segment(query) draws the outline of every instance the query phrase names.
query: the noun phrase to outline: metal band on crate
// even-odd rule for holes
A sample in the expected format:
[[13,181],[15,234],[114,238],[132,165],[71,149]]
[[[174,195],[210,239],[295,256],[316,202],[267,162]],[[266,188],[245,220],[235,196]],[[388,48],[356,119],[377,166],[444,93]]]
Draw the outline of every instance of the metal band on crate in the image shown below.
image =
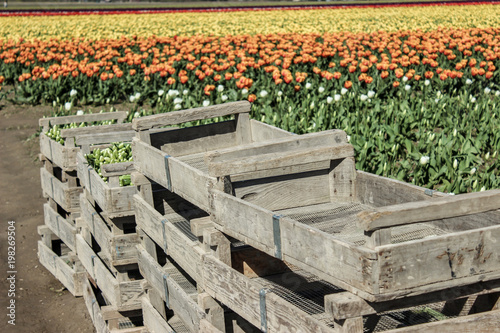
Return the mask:
[[279,259],[282,259],[281,235],[280,226],[280,220],[282,217],[282,215],[273,215],[273,234],[275,250],[275,257]]
[[161,220],[163,236],[163,242],[165,255],[167,253],[168,245],[167,246],[166,234],[166,230],[165,223],[168,222],[166,219],[162,219],[164,220]]
[[92,231],[95,238],[95,222],[94,217],[96,213],[97,215],[97,212],[94,212],[91,214],[92,218]]
[[57,235],[60,239],[61,238],[60,236],[60,232],[59,221],[60,215],[56,215],[56,219],[57,231]]
[[166,305],[170,310],[169,298],[168,283],[167,279],[168,277],[168,275],[167,274],[164,274],[163,277],[164,292]]
[[52,145],[52,141],[50,138],[48,142],[49,142],[50,158],[50,160],[53,161],[53,154],[52,149],[53,151]]
[[434,190],[426,189],[425,188],[424,194],[425,194],[432,197],[434,192],[435,192]]
[[94,260],[96,257],[96,255],[92,255],[91,258],[92,270],[92,274],[89,275],[94,279],[95,283],[97,283],[97,274],[96,276],[95,271],[94,266],[95,268]]
[[53,177],[53,175],[50,179],[51,189],[52,199],[53,199],[55,198],[54,193]]
[[170,174],[169,161],[167,160],[171,157],[170,155],[166,155],[164,158],[165,164],[165,169],[167,180],[167,189],[170,191],[172,191],[171,177]]
[[267,319],[266,298],[266,294],[271,291],[270,290],[266,288],[262,288],[259,293],[260,302],[260,308],[261,326],[260,328],[262,332],[266,333],[267,331]]
[[90,177],[92,167],[88,167],[87,170],[88,168],[88,182],[89,186],[88,191],[92,196],[92,188],[91,175]]
[[57,264],[56,261],[57,255],[54,255],[53,258],[54,268],[57,268]]

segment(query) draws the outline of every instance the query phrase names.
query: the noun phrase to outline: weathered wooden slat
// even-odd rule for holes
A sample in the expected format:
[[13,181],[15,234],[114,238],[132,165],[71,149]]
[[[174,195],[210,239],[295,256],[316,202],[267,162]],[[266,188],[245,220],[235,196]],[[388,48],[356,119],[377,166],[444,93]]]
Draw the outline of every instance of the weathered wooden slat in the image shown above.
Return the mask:
[[364,211],[358,214],[358,225],[366,231],[371,231],[379,229],[418,222],[422,222],[473,214],[485,212],[500,209],[500,190],[489,190],[491,191],[479,192],[437,198],[432,200],[412,202],[396,205],[381,207],[372,210]]
[[[203,258],[205,288],[206,292],[232,309],[255,326],[261,327],[261,298],[260,293],[263,287],[257,283],[239,273],[233,269],[213,257],[209,255]],[[279,297],[271,292],[265,295],[265,320],[267,327],[267,332],[336,332],[336,330],[315,319]]]
[[261,122],[250,118],[250,125],[251,131],[252,141],[257,142],[270,140],[290,136],[295,135],[295,134],[267,124]]
[[[110,125],[114,127],[109,128],[107,132],[100,131],[92,132],[91,134],[83,135],[79,135],[75,137],[75,144],[78,146],[89,145],[93,145],[106,143],[121,142],[130,142],[135,135],[135,131],[131,130],[123,130],[117,131],[117,125]],[[95,126],[90,128],[96,128]]]
[[[162,297],[163,301],[167,302],[168,307],[178,316],[191,331],[195,332],[199,331],[200,325],[200,320],[206,316],[203,311],[193,299],[176,281],[170,274],[152,258],[140,244],[138,247],[138,258],[139,267],[143,276],[153,288],[157,290]],[[177,271],[176,275],[181,273]]]
[[143,318],[144,324],[150,332],[156,332],[175,333],[174,329],[170,326],[167,322],[156,310],[151,304],[148,297],[143,297],[142,302]]
[[418,288],[428,288],[425,292],[435,291],[437,287],[442,287],[437,283],[448,283],[449,287],[468,284],[500,277],[500,243],[496,240],[500,239],[500,225],[478,229],[453,233],[419,240],[383,246],[376,248],[379,256],[380,270],[380,294],[388,293],[401,292]]
[[61,239],[72,251],[76,251],[75,240],[75,236],[77,232],[75,225],[69,222],[64,218],[60,215],[46,203],[44,206],[44,217],[45,225],[47,225],[55,235]]
[[251,172],[267,169],[281,168],[293,165],[311,163],[329,160],[341,159],[354,156],[354,151],[352,145],[348,144],[340,144],[335,146],[321,147],[313,149],[300,149],[292,151],[246,157],[235,160],[220,162],[208,163],[208,174],[213,177],[219,177],[232,174]]
[[73,296],[82,296],[83,290],[82,282],[85,272],[77,270],[78,265],[71,266],[66,263],[67,257],[65,256],[59,256],[41,241],[38,241],[38,256],[40,263],[56,277],[68,290]]
[[179,124],[187,122],[225,116],[241,113],[248,113],[251,109],[250,103],[246,101],[241,101],[210,106],[177,111],[161,114],[138,118],[133,119],[133,129],[137,131],[140,130],[155,128]]
[[135,138],[133,139],[132,146],[133,156],[136,169],[147,177],[198,206],[204,210],[208,210],[209,204],[208,188],[217,181],[214,177],[209,177],[201,171],[190,166],[176,158],[169,155]]
[[200,265],[201,257],[204,253],[199,246],[199,243],[191,240],[169,221],[169,218],[179,218],[173,214],[171,217],[162,215],[144,201],[138,194],[134,196],[137,226],[140,228],[162,248],[164,249],[166,244],[168,254],[197,282],[202,282],[202,274]]
[[91,114],[77,115],[67,116],[61,117],[57,117],[39,118],[39,126],[45,127],[48,126],[60,125],[74,123],[88,122],[92,122],[108,120],[112,120],[116,119],[120,124],[127,116],[127,111],[117,111],[115,112],[111,112]]
[[102,165],[101,170],[101,172],[104,177],[108,177],[124,175],[131,174],[134,170],[135,172],[134,163],[132,162],[122,162],[120,163],[106,164]]
[[46,196],[50,197],[56,202],[65,210],[68,212],[74,212],[79,210],[79,195],[83,192],[82,188],[76,187],[70,187],[68,183],[63,183],[53,175],[48,172],[45,168],[41,168],[40,171],[41,183],[42,189]]
[[234,120],[204,125],[178,129],[169,129],[162,132],[151,134],[151,145],[158,148],[172,156],[178,157],[186,155],[190,155],[233,146],[236,145],[236,126]]
[[314,148],[322,146],[328,146],[337,145],[341,143],[347,143],[346,135],[344,131],[338,130],[331,130],[327,131],[300,135],[286,136],[281,138],[277,138],[271,141],[260,142],[218,150],[214,150],[205,154],[205,159],[206,163],[224,163],[230,161],[257,155],[281,153],[306,148]]
[[328,187],[329,175],[327,169],[315,171],[299,173],[274,177],[268,177],[240,182],[233,182],[233,193],[237,197],[261,207],[271,210],[277,210],[323,203],[330,202],[330,191]]
[[460,299],[466,299],[470,297],[495,293],[500,291],[500,280],[493,280],[491,281],[480,282],[459,287],[455,287],[414,296],[382,302],[369,302],[349,292],[342,292],[325,296],[325,306],[326,312],[330,313],[334,319],[339,320],[361,316],[369,315],[406,308],[411,304],[412,307],[416,306]]
[[356,181],[356,191],[357,198],[360,203],[367,204],[375,207],[379,207],[398,204],[415,201],[427,200],[433,197],[440,197],[448,195],[437,191],[432,191],[418,186],[393,179],[357,170]]
[[85,276],[83,284],[83,297],[88,311],[97,333],[102,333],[109,332],[107,325],[101,313],[99,304],[87,278]]
[[80,136],[87,135],[91,135],[104,133],[107,134],[114,132],[121,136],[125,133],[117,133],[120,132],[128,132],[126,137],[130,139],[136,134],[132,130],[132,124],[128,123],[122,124],[103,125],[95,126],[91,126],[81,127],[66,129],[62,129],[60,134],[62,138],[76,138]]
[[41,133],[39,137],[40,143],[40,152],[56,165],[60,167],[65,171],[72,171],[76,169],[76,155],[79,150],[79,147],[68,147],[61,144],[49,138],[45,133]]
[[494,310],[496,311],[491,311],[443,320],[430,323],[412,326],[404,328],[400,328],[392,330],[384,331],[386,333],[443,333],[468,332],[496,332],[500,326],[500,310]]

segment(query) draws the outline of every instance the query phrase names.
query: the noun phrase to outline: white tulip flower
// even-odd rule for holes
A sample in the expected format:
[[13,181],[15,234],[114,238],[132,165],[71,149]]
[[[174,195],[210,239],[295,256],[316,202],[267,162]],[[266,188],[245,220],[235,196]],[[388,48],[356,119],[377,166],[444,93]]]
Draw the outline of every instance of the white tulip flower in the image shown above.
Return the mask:
[[241,91],[242,95],[244,95],[248,94],[248,90],[245,88],[244,87]]
[[341,89],[341,94],[344,95],[348,92],[348,89],[344,88]]
[[425,165],[429,162],[430,158],[429,156],[422,156],[420,159],[420,163],[421,165]]
[[71,102],[66,102],[64,105],[64,107],[66,111],[70,111],[72,106]]
[[84,115],[84,111],[82,110],[78,110],[76,114],[77,115]]
[[263,90],[260,92],[260,96],[263,98],[267,96],[268,94],[269,93],[265,90]]
[[426,79],[424,82],[425,87],[426,86],[429,86],[430,84],[430,80]]
[[318,88],[318,90],[320,94],[324,92],[325,90],[325,88],[321,86]]
[[375,96],[375,92],[371,90],[367,93],[368,98],[373,98]]
[[217,88],[218,93],[219,92],[223,92],[224,90],[224,86],[222,85],[218,85]]
[[337,94],[335,94],[334,97],[334,99],[336,102],[340,101],[341,97],[341,95]]
[[327,103],[330,104],[333,102],[333,98],[330,96],[328,96],[327,99]]
[[473,81],[471,79],[467,79],[465,83],[468,85],[472,84]]
[[160,96],[160,97],[166,92],[162,89],[161,88],[158,92],[158,96]]
[[70,92],[70,96],[72,97],[77,95],[77,91],[74,89],[73,88]]
[[209,106],[210,105],[210,101],[208,100],[204,100],[202,105],[205,107]]
[[221,99],[223,102],[226,101],[227,101],[228,97],[227,95],[223,95],[222,94]]
[[312,86],[312,84],[308,82],[307,82],[305,86],[306,89],[310,89]]

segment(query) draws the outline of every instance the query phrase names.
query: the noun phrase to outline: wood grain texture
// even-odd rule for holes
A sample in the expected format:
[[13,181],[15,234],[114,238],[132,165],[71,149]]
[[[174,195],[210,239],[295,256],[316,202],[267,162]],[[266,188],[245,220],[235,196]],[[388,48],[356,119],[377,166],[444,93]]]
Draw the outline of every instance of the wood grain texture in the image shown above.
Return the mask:
[[268,141],[262,141],[251,144],[247,144],[243,146],[237,146],[230,148],[219,150],[214,149],[205,155],[205,161],[208,163],[226,162],[256,155],[280,153],[306,148],[316,148],[322,146],[326,146],[337,145],[341,143],[347,143],[346,135],[344,131],[336,130],[331,130],[327,131],[300,135],[287,136]]
[[70,212],[75,212],[79,210],[79,196],[83,190],[81,187],[73,187],[69,186],[69,183],[62,182],[53,175],[48,172],[45,168],[40,168],[40,174],[41,186],[44,194],[51,198],[61,206],[65,211]]
[[366,231],[371,231],[379,229],[418,222],[422,222],[475,214],[500,209],[500,190],[491,190],[489,191],[479,192],[436,198],[431,200],[410,202],[403,204],[381,207],[371,210],[360,212],[358,215],[358,226]]
[[210,176],[217,177],[234,174],[259,171],[260,170],[280,168],[300,164],[305,164],[318,162],[328,160],[340,159],[354,156],[354,151],[352,146],[348,144],[339,144],[339,145],[324,147],[299,149],[291,151],[266,154],[261,154],[256,156],[244,157],[236,160],[208,163],[208,172]]
[[77,232],[76,226],[72,223],[68,221],[59,214],[48,204],[44,204],[44,217],[45,225],[49,227],[53,233],[63,241],[72,251],[76,251],[75,237]]
[[143,297],[142,302],[143,316],[144,324],[147,328],[150,333],[175,333],[174,329],[170,326],[167,322],[156,310],[151,304],[148,297]]
[[120,124],[127,116],[127,111],[117,111],[113,112],[90,114],[78,115],[59,117],[55,117],[39,118],[39,125],[43,127],[50,126],[67,124],[74,123],[89,122],[93,122],[107,120],[112,120],[116,119]]
[[161,127],[199,120],[207,119],[231,115],[241,113],[248,113],[251,109],[250,103],[246,101],[241,101],[210,106],[170,112],[161,114],[143,117],[133,119],[133,130],[141,130]]
[[77,147],[67,147],[51,139],[44,133],[40,133],[39,139],[40,141],[40,152],[56,165],[60,167],[65,171],[71,171],[76,170],[76,154],[80,149]]
[[281,129],[250,118],[250,124],[252,140],[254,142],[258,142],[271,140],[279,138],[292,136],[296,134]]
[[65,286],[72,295],[77,296],[82,296],[83,290],[82,282],[85,272],[77,270],[78,265],[71,266],[65,261],[70,260],[65,256],[58,256],[52,249],[45,245],[42,241],[38,241],[38,258],[40,263]]
[[[122,124],[102,125],[96,126],[80,127],[61,130],[61,137],[66,139],[69,138],[77,138],[78,136],[89,135],[101,134],[103,133],[107,134],[115,132],[128,132],[125,136],[126,140],[123,141],[130,141],[135,134],[130,123],[126,123]],[[119,133],[120,137],[123,137],[123,133]],[[97,143],[107,143],[105,142],[94,142]]]
[[[162,297],[163,301],[168,301],[168,306],[184,323],[191,331],[195,332],[199,331],[200,324],[200,320],[205,317],[205,313],[192,298],[176,281],[162,266],[158,264],[154,258],[149,255],[143,247],[139,244],[138,249],[138,261],[141,272],[144,277],[152,287],[157,290]],[[181,274],[178,270],[176,274]],[[164,286],[166,282],[167,287]]]

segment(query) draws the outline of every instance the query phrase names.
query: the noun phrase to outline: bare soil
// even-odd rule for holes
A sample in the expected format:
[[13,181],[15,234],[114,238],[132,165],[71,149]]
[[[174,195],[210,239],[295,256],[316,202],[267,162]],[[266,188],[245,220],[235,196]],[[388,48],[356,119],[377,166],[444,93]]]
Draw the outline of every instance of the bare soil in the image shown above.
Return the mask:
[[[2,278],[0,284],[0,332],[60,332],[85,333],[95,331],[82,297],[76,298],[69,293],[57,279],[39,263],[37,256],[37,242],[40,238],[37,232],[37,226],[44,224],[43,205],[47,200],[42,195],[40,180],[40,171],[41,163],[38,159],[39,147],[38,137],[32,137],[38,131],[38,119],[45,115],[50,115],[51,107],[39,107],[8,105],[3,100],[0,104],[0,268]],[[15,257],[16,270],[15,297],[15,326],[8,324],[7,310],[10,300],[8,293],[9,286],[7,280],[7,229],[9,221],[15,221],[16,230]]]

